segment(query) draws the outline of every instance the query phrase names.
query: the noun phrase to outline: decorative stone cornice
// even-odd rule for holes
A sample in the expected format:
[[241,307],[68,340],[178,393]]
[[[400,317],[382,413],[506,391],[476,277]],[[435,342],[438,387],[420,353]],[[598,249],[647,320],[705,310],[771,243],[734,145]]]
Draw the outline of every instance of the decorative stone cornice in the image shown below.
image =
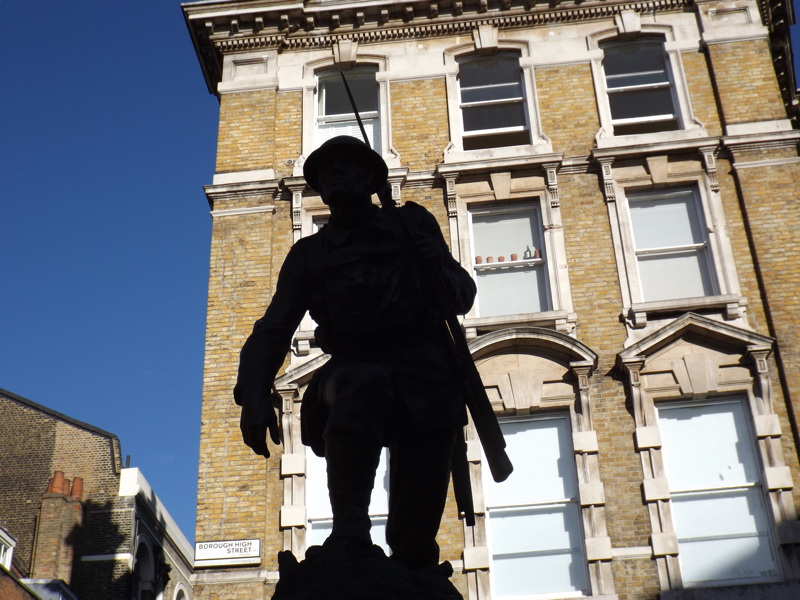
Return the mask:
[[304,3],[285,3],[272,0],[220,0],[183,4],[182,9],[210,90],[214,93],[221,76],[221,56],[227,53],[268,48],[282,50],[329,47],[343,39],[362,43],[433,37],[467,33],[487,25],[501,29],[511,29],[550,24],[609,18],[623,11],[647,13],[684,10],[694,4],[694,0],[658,0],[628,1],[600,0],[539,3],[528,0],[445,0],[438,2],[427,0],[407,0],[403,2],[362,2],[312,0]]

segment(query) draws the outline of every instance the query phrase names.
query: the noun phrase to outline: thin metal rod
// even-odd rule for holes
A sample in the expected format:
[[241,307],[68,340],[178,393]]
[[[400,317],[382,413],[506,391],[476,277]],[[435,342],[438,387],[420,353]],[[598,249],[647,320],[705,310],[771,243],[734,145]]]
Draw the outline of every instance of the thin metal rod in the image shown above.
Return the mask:
[[352,108],[362,135],[363,140],[367,146],[371,149],[371,145],[367,136],[364,126],[348,83],[343,71],[339,71],[341,76]]

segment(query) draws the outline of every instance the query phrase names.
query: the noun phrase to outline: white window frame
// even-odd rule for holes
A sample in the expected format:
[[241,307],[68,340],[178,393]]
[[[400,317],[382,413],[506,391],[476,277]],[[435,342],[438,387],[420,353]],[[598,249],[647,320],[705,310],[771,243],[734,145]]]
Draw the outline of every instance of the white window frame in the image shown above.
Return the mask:
[[545,190],[532,188],[508,195],[498,191],[492,194],[468,195],[456,194],[455,209],[451,214],[451,245],[462,266],[470,273],[474,272],[473,258],[476,254],[472,248],[471,211],[505,211],[532,204],[537,208],[542,226],[540,258],[544,263],[549,309],[544,311],[492,317],[480,317],[477,302],[465,316],[464,324],[468,338],[514,325],[532,325],[555,328],[569,334],[574,334],[577,318],[573,311],[563,228],[561,224],[560,206],[552,194]]
[[642,302],[656,302],[665,300],[660,298],[647,298],[642,272],[642,259],[667,257],[676,254],[693,254],[700,257],[707,275],[709,290],[702,297],[718,295],[717,275],[714,266],[714,260],[708,237],[708,228],[696,186],[632,192],[626,192],[629,218],[633,207],[640,200],[663,200],[667,201],[671,198],[690,195],[692,199],[693,216],[697,219],[696,226],[702,234],[702,239],[696,243],[676,245],[665,247],[645,248],[639,238],[642,234],[641,230],[637,233],[632,217],[629,222],[630,234],[636,260],[636,275],[637,289],[633,291]]
[[[378,67],[366,65],[354,68],[344,73],[352,93],[364,127],[368,135],[371,131],[370,146],[381,155],[383,146],[382,139],[380,96],[380,86],[377,81]],[[323,70],[316,73],[316,91],[314,107],[314,146],[318,147],[327,139],[336,135],[348,135],[361,139],[362,135],[354,112],[331,115],[323,115],[321,109],[324,101],[325,87],[326,80],[341,80],[341,75],[339,70]],[[375,90],[377,103],[377,110],[366,110],[359,104],[358,91],[352,80],[365,74],[372,74],[376,77]],[[337,130],[331,134],[321,134],[321,126],[330,125]]]
[[[388,59],[381,55],[355,52],[346,59],[341,55],[343,51],[341,41],[336,47],[335,57],[328,57],[310,61],[303,66],[302,77],[295,84],[303,95],[302,116],[303,120],[302,137],[302,153],[293,163],[293,178],[302,178],[305,158],[318,146],[316,133],[318,112],[318,75],[331,71],[344,70],[345,76],[354,69],[376,69],[375,75],[379,96],[379,137],[381,141],[380,153],[390,169],[401,167],[399,156],[392,148],[390,115],[390,91],[388,71]],[[293,86],[287,85],[285,90],[290,91]],[[355,137],[361,138],[360,130]],[[337,61],[336,52],[340,55]],[[350,46],[351,53],[354,46]]]
[[[742,407],[745,418],[744,426],[746,438],[738,442],[748,445],[758,472],[758,480],[740,485],[723,485],[712,482],[701,488],[678,489],[672,481],[669,486],[670,502],[674,503],[678,498],[694,495],[709,495],[715,493],[741,493],[752,488],[757,494],[763,508],[763,517],[768,525],[766,529],[758,533],[758,537],[765,537],[774,562],[776,573],[772,576],[753,577],[746,580],[738,579],[724,579],[688,582],[685,577],[686,570],[685,559],[681,553],[681,543],[696,540],[683,538],[673,522],[678,544],[678,560],[681,565],[684,587],[706,587],[724,585],[742,585],[781,581],[781,565],[771,525],[774,521],[769,500],[763,489],[763,469],[751,424],[752,419],[746,396],[736,395],[705,402],[661,402],[656,405],[659,427],[661,423],[662,410],[711,406],[719,406],[727,404],[737,404]],[[670,446],[662,447],[665,463],[669,462]],[[673,508],[671,515],[676,514]],[[722,538],[706,538],[717,540]]]
[[[680,38],[676,36],[677,27],[661,24],[643,24],[638,14],[631,11],[622,11],[631,14],[621,15],[617,22],[617,28],[601,30],[589,36],[588,41],[591,57],[591,66],[598,110],[601,127],[596,136],[596,144],[599,149],[688,140],[708,137],[705,127],[694,115],[686,79],[681,60],[681,52],[699,52],[699,36]],[[650,38],[661,38],[664,42],[666,68],[670,77],[674,106],[679,129],[627,135],[614,135],[613,121],[608,98],[609,94],[603,65],[604,55],[601,45],[618,40],[623,44],[625,39],[634,40],[636,36],[646,36]]]
[[[444,164],[468,163],[500,158],[517,159],[522,156],[538,155],[552,153],[552,142],[543,134],[538,111],[538,103],[535,86],[534,65],[528,41],[517,41],[499,38],[499,32],[491,26],[483,25],[474,35],[475,43],[464,44],[447,49],[444,54],[448,110],[448,122],[451,139],[444,152]],[[459,62],[493,52],[519,54],[522,88],[530,140],[529,144],[470,150],[465,150],[463,142],[464,137],[459,80]],[[492,41],[481,40],[484,35]]]
[[[474,226],[474,216],[479,215],[509,215],[533,210],[535,215],[535,225],[539,227],[540,248],[531,248],[531,256],[527,258],[521,248],[515,261],[510,257],[491,257],[493,262],[487,262],[490,257],[482,257],[484,261],[478,265],[474,250],[469,256],[470,272],[479,284],[478,274],[509,269],[531,267],[535,268],[541,267],[543,274],[544,284],[540,301],[541,309],[522,314],[531,314],[549,312],[552,307],[552,297],[546,248],[544,242],[545,233],[543,225],[541,206],[540,202],[532,201],[530,202],[516,202],[508,205],[487,207],[478,205],[470,206],[468,210],[469,224],[469,238],[471,246],[475,243]],[[488,318],[481,314],[481,293],[479,285],[478,293],[472,312],[477,318]],[[515,314],[493,315],[493,317],[513,317]]]
[[[495,505],[491,504],[487,497],[485,518],[490,565],[494,564],[493,546],[497,544],[496,534],[492,526],[492,512],[510,509],[555,507],[559,506],[572,507],[578,526],[577,536],[581,542],[577,548],[570,548],[573,552],[577,552],[583,569],[583,578],[581,582],[583,589],[575,591],[557,591],[546,593],[533,593],[521,595],[505,596],[498,596],[496,588],[496,579],[493,575],[492,567],[489,568],[492,600],[543,600],[559,598],[584,597],[588,594],[591,584],[584,544],[585,536],[583,529],[582,509],[579,495],[578,478],[577,468],[574,461],[574,452],[572,441],[569,436],[564,441],[569,450],[566,457],[560,457],[571,461],[572,468],[574,496],[566,498],[550,498],[545,501],[540,501],[524,504]],[[535,421],[544,421],[563,420],[566,424],[566,432],[572,433],[570,414],[555,413],[519,418],[503,418],[499,419],[502,426],[506,424]],[[486,468],[483,481],[484,491],[490,477]]]
[[[660,314],[681,312],[686,310],[711,311],[722,315],[727,321],[738,322],[744,319],[746,301],[742,296],[719,189],[713,187],[699,160],[676,164],[675,170],[686,169],[679,177],[668,174],[668,157],[654,157],[646,163],[652,174],[643,176],[641,167],[633,166],[612,169],[609,164],[605,166],[606,187],[613,189],[613,195],[606,195],[623,302],[623,316],[632,336],[640,338],[652,329],[648,322],[658,318]],[[648,301],[644,297],[638,269],[636,249],[628,195],[665,192],[690,189],[695,193],[698,210],[704,223],[707,239],[707,256],[709,264],[709,274],[716,287],[714,293],[698,297]]]
[[[682,118],[679,109],[675,91],[674,79],[670,65],[670,61],[667,53],[663,51],[665,44],[663,37],[645,37],[634,40],[613,40],[605,42],[601,47],[604,52],[610,48],[616,48],[628,45],[659,44],[663,53],[665,80],[657,83],[653,83],[621,87],[610,87],[609,78],[615,77],[609,75],[604,66],[604,80],[606,91],[606,99],[611,117],[611,125],[615,135],[632,135],[623,133],[617,133],[617,127],[639,124],[666,122],[674,121],[677,126],[656,131],[671,131],[683,128]],[[611,99],[614,95],[640,91],[645,91],[665,88],[669,90],[672,103],[673,112],[668,114],[655,114],[639,117],[616,119],[611,112]]]
[[0,564],[8,570],[10,571],[11,569],[13,558],[13,553],[17,542],[4,529],[0,528]]
[[[461,142],[464,147],[467,139],[478,139],[505,133],[515,133],[526,132],[528,139],[527,143],[520,144],[513,144],[512,146],[530,145],[531,128],[525,88],[524,75],[522,69],[519,65],[519,54],[515,52],[499,52],[490,56],[482,55],[471,55],[459,58],[457,62],[459,66],[459,108],[461,115]],[[466,68],[477,63],[501,57],[509,61],[514,60],[519,68],[519,78],[517,82],[520,89],[520,96],[510,96],[499,99],[484,101],[464,102],[463,95],[466,89],[475,89],[475,85],[471,88],[463,88],[460,73]],[[483,129],[479,129],[467,131],[464,121],[464,109],[512,105],[513,104],[522,104],[523,108],[524,121],[523,125]],[[478,150],[485,150],[496,147],[507,147],[502,145],[474,149]],[[486,85],[478,87],[485,88],[497,86]]]

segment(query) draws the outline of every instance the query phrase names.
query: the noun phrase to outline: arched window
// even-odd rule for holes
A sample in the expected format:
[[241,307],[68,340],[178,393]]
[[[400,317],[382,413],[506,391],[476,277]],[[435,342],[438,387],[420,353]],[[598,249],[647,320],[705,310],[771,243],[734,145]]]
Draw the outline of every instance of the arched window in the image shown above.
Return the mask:
[[155,569],[153,553],[147,541],[140,537],[136,552],[132,576],[131,596],[132,600],[155,600],[157,596],[156,593]]

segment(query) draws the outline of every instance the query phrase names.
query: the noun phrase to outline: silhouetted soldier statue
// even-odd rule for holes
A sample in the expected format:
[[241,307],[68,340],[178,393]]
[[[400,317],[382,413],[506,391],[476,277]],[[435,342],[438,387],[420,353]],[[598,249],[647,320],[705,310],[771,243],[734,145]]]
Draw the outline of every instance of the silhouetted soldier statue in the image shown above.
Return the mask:
[[319,346],[332,357],[316,372],[304,395],[301,411],[303,442],[326,459],[333,521],[331,540],[370,544],[369,502],[382,447],[390,448],[389,510],[386,537],[394,558],[413,570],[436,566],[440,552],[435,540],[445,504],[454,448],[466,418],[460,371],[455,363],[443,315],[431,297],[428,282],[431,270],[441,278],[452,306],[459,315],[469,311],[477,290],[469,274],[452,258],[436,220],[426,209],[412,202],[390,210],[373,205],[370,197],[386,184],[387,168],[382,158],[361,141],[344,135],[328,141],[310,155],[304,165],[304,178],[330,208],[330,220],[319,232],[298,241],[289,252],[282,267],[273,299],[242,349],[235,400],[242,407],[241,428],[244,441],[255,453],[268,457],[266,431],[277,445],[280,441],[277,417],[270,399],[274,378],[282,365],[294,333],[307,309],[318,325],[315,334]]

